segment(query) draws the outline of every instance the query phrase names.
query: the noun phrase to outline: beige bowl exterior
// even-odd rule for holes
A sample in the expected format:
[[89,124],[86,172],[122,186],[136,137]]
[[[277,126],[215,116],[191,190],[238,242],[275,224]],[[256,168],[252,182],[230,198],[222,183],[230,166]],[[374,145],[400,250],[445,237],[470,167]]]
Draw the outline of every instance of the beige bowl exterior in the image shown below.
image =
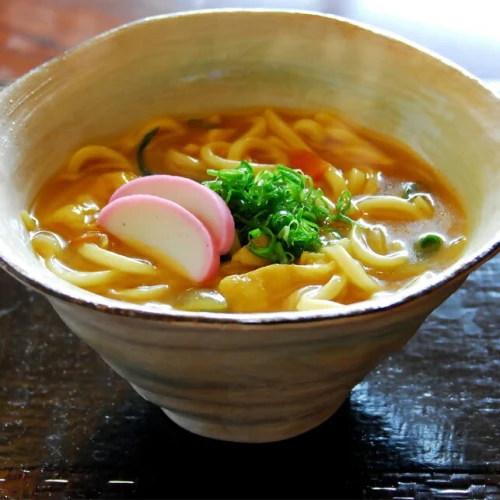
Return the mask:
[[[270,442],[296,436],[320,424],[334,413],[354,386],[387,355],[399,349],[412,337],[429,314],[458,288],[468,274],[498,252],[500,237],[500,101],[478,81],[455,66],[402,41],[336,17],[304,12],[247,10],[199,12],[147,19],[105,34],[27,74],[0,94],[0,255],[2,268],[46,297],[69,328],[93,348],[146,399],[160,406],[171,419],[192,432],[209,437],[240,442]],[[470,240],[465,254],[455,265],[426,285],[378,301],[351,305],[339,312],[326,311],[266,314],[215,314],[167,311],[158,306],[144,307],[106,299],[66,283],[44,269],[31,250],[27,234],[18,214],[29,205],[39,187],[57,170],[72,151],[89,142],[106,140],[155,115],[204,112],[267,104],[308,108],[334,108],[363,124],[403,140],[447,176],[464,201],[471,220]]]

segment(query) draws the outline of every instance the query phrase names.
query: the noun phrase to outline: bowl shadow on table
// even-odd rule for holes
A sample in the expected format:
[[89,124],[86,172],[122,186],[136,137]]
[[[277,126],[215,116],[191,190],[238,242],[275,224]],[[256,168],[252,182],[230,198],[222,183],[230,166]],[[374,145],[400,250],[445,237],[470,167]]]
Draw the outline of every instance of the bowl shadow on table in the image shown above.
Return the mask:
[[[87,446],[80,447],[79,460],[87,467],[109,470],[116,467],[121,477],[134,481],[136,498],[155,498],[161,490],[164,496],[183,498],[243,498],[247,497],[300,498],[323,498],[327,496],[335,498],[361,498],[370,473],[370,457],[393,464],[400,469],[410,470],[413,465],[404,458],[412,455],[408,451],[395,449],[389,445],[390,440],[379,417],[364,414],[357,404],[347,399],[334,416],[316,428],[300,436],[280,442],[265,444],[240,444],[203,438],[180,428],[154,406],[144,401],[134,394],[130,394],[130,399],[119,408],[114,409],[114,425],[99,425]],[[191,478],[187,483],[183,474],[188,471]],[[136,415],[141,417],[131,418],[131,407]],[[195,479],[203,475],[203,480]]]

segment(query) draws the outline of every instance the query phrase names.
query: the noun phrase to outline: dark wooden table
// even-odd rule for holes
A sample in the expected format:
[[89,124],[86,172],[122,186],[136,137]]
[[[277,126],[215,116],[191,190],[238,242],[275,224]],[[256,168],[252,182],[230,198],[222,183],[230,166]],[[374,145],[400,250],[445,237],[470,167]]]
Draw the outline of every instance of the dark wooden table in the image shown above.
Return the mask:
[[[300,437],[285,442],[266,445],[239,445],[208,440],[185,432],[167,419],[157,408],[144,401],[93,352],[68,331],[46,302],[3,273],[0,279],[0,498],[301,498],[500,499],[500,258],[495,258],[468,279],[462,288],[431,316],[411,342],[358,385],[338,413],[322,426]],[[500,79],[500,3],[490,0],[472,2],[379,0],[373,2],[352,0],[239,2],[181,0],[0,0],[0,80],[7,82],[67,48],[109,28],[144,16],[204,7],[290,7],[334,13],[389,29],[447,56],[484,79]]]

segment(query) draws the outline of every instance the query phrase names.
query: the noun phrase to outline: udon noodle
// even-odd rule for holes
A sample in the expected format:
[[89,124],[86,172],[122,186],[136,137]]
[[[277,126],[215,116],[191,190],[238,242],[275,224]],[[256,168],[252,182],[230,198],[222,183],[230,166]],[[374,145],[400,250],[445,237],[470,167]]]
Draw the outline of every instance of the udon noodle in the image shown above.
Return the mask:
[[[113,299],[138,303],[160,303],[172,309],[237,312],[299,311],[342,308],[346,305],[394,293],[435,275],[458,259],[466,244],[467,219],[459,199],[447,182],[429,165],[406,146],[360,126],[330,111],[302,111],[274,108],[228,112],[200,117],[160,116],[107,144],[89,144],[77,150],[62,167],[41,189],[30,207],[21,214],[35,253],[50,272],[74,285]],[[321,246],[302,251],[285,261],[268,260],[237,232],[231,250],[221,255],[216,274],[204,283],[195,283],[177,270],[175,262],[165,263],[129,244],[99,225],[98,216],[117,189],[145,174],[139,165],[141,156],[150,173],[182,176],[206,185],[220,172],[238,169],[244,163],[257,176],[262,172],[274,172],[280,164],[303,173],[309,184],[322,193],[322,201],[332,215],[342,210],[333,231],[320,233]],[[238,230],[238,213],[234,216]]]

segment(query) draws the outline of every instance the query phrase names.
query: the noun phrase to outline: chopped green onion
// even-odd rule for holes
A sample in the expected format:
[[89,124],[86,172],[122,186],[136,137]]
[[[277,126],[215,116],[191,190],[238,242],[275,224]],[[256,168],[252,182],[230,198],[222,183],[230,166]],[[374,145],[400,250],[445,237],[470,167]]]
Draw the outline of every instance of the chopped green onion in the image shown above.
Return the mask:
[[160,127],[157,127],[146,134],[139,145],[137,153],[137,159],[138,165],[140,172],[144,175],[154,175],[154,172],[150,171],[145,165],[143,155],[144,155],[144,151],[158,131]]
[[416,247],[417,251],[425,253],[431,253],[436,251],[440,249],[443,243],[443,239],[439,235],[431,233],[421,236],[417,242]]
[[336,214],[334,215],[334,219],[339,222],[342,222],[351,225],[355,222],[344,214],[348,212],[352,205],[352,194],[347,190],[343,190],[336,204]]
[[212,170],[206,172],[216,178],[202,183],[224,198],[233,215],[237,232],[241,245],[248,245],[248,250],[254,254],[271,262],[286,264],[293,263],[305,251],[317,251],[322,245],[321,235],[323,231],[337,233],[333,223],[338,222],[352,222],[345,214],[351,206],[351,193],[344,190],[336,205],[336,214],[331,214],[327,203],[321,190],[314,187],[312,178],[299,171],[278,164],[274,170],[262,170],[256,174],[248,161],[242,161],[239,166],[233,169]]
[[408,199],[420,193],[426,193],[430,192],[429,186],[425,183],[419,181],[417,182],[408,182],[403,185],[403,189],[402,198]]

